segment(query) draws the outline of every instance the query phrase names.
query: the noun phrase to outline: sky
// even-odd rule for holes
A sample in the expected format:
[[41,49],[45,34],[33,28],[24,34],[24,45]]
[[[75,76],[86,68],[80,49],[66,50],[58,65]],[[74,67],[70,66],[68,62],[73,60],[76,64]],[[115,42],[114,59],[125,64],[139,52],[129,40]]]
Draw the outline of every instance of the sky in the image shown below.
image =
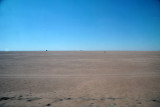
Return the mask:
[[114,50],[122,50],[153,51],[160,51],[160,0],[0,0],[0,51],[28,51],[51,50]]

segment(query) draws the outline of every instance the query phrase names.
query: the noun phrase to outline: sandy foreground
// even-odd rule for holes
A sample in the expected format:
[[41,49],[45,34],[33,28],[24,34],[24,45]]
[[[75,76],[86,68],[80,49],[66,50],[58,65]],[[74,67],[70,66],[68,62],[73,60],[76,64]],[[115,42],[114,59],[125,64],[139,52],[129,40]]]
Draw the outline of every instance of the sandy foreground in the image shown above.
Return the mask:
[[96,51],[98,52],[90,51],[91,52],[83,51],[68,52],[60,51],[54,51],[50,52],[0,52],[0,107],[44,107],[48,106],[53,107],[160,107],[160,51],[154,52],[142,52],[138,51],[126,52],[121,51],[117,52],[109,51],[104,52],[102,51]]

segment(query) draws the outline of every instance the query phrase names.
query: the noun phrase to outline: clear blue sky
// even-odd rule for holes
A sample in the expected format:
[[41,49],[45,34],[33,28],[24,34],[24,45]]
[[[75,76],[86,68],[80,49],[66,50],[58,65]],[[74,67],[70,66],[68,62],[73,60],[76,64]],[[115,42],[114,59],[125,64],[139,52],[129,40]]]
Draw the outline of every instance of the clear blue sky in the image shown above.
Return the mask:
[[0,50],[65,50],[160,50],[160,0],[0,0]]

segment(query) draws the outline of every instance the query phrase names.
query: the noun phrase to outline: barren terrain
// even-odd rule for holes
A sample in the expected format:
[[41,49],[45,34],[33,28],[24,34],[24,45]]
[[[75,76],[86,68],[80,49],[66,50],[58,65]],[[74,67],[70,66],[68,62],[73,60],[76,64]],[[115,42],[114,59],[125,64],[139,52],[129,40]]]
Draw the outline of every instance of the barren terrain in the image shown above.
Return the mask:
[[53,107],[160,107],[160,52],[148,51],[104,51],[73,51],[52,51],[42,52],[0,52],[0,107],[44,107],[48,106]]

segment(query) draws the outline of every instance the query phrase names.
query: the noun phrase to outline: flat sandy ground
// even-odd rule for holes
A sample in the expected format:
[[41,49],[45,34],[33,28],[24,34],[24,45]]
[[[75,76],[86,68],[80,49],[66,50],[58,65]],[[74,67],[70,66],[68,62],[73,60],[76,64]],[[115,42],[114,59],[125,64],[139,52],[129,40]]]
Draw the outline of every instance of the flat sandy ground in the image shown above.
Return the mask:
[[43,107],[47,106],[54,107],[160,107],[160,52],[121,52],[123,51],[116,52],[110,51],[102,52],[104,51],[94,52],[77,51],[73,52],[57,52],[51,51],[53,52],[0,52],[0,107]]

